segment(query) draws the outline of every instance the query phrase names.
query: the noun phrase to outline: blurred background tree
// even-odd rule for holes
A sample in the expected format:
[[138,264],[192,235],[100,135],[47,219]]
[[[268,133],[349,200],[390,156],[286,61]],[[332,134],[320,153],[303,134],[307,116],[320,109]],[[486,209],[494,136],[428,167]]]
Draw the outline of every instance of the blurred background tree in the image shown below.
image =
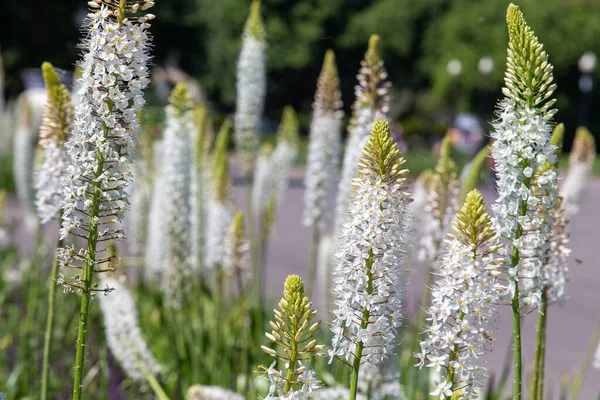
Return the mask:
[[[457,112],[468,111],[490,120],[502,84],[507,36],[504,18],[508,0],[463,0],[263,0],[263,14],[267,30],[269,75],[266,117],[277,120],[284,105],[291,104],[300,111],[302,125],[307,126],[317,75],[326,49],[333,48],[336,53],[346,108],[352,103],[355,77],[370,34],[377,33],[382,37],[382,53],[393,84],[391,117],[403,123],[407,138],[441,135]],[[198,79],[216,109],[226,114],[233,109],[235,98],[235,68],[240,39],[250,0],[160,0],[152,11],[158,16],[153,23],[155,66],[175,65]],[[546,49],[555,68],[559,114],[557,120],[565,122],[568,132],[565,143],[567,151],[576,126],[585,122],[594,133],[600,130],[600,119],[586,121],[585,108],[600,104],[600,89],[594,89],[589,97],[581,93],[578,85],[581,73],[576,64],[585,51],[600,49],[600,3],[596,0],[520,0],[519,4]],[[0,45],[7,73],[7,97],[15,97],[23,87],[19,76],[23,68],[39,67],[44,60],[70,70],[78,57],[79,22],[86,11],[86,2],[82,0],[64,0],[60,3],[32,1],[4,0],[0,13]]]

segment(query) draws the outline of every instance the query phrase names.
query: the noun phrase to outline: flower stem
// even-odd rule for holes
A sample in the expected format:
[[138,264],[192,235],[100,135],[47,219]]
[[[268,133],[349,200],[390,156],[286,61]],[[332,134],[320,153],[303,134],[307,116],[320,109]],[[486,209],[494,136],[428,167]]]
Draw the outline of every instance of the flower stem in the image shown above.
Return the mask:
[[[93,184],[92,200],[90,210],[90,228],[88,233],[86,262],[82,284],[82,292],[76,349],[76,354],[73,389],[73,400],[81,400],[82,396],[82,387],[84,356],[86,345],[87,324],[94,269],[96,261],[96,247],[98,236],[98,218],[100,202],[99,201],[102,190],[100,181],[95,180]],[[100,151],[96,151],[96,156],[98,164],[95,174],[96,178],[102,174],[104,159]]]
[[[364,344],[362,341],[358,341],[352,367],[350,393],[350,400],[356,400],[358,388],[358,382],[359,372]],[[367,277],[367,285],[366,290],[369,295],[371,295],[373,291],[372,273],[373,259],[373,253],[371,249],[369,252],[369,257],[366,263]],[[370,312],[366,305],[363,309],[363,314],[361,324],[361,330],[366,329],[369,323]]]
[[[49,367],[50,347],[53,335],[55,303],[57,280],[59,268],[58,267],[58,258],[54,256],[54,259],[48,283],[49,287],[48,302],[48,306],[46,326],[44,341],[43,359],[42,368],[42,377],[41,400],[48,400],[48,381]],[[58,239],[57,247],[59,248],[63,247],[63,240]],[[59,216],[59,222],[61,219]]]
[[532,393],[531,400],[543,399],[544,378],[545,358],[546,333],[547,319],[547,311],[548,307],[547,302],[547,294],[545,288],[542,294],[542,307],[538,315],[538,319],[536,331],[536,343],[534,359]]
[[314,284],[316,271],[316,267],[318,252],[320,241],[320,230],[317,222],[314,226],[313,233],[311,250],[309,263],[307,285],[307,297],[312,298]]
[[170,400],[168,396],[157,380],[155,376],[149,371],[141,360],[138,360],[138,364],[146,380],[152,389],[158,400]]

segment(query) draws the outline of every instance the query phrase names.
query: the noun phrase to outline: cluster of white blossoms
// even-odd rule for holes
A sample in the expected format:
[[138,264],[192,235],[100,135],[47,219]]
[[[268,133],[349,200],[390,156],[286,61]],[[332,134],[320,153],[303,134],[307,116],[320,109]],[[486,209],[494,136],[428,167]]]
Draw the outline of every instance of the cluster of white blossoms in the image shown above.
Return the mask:
[[323,67],[319,77],[313,106],[314,110],[310,130],[306,173],[305,178],[305,203],[303,223],[306,226],[314,226],[321,230],[325,223],[324,218],[330,206],[329,197],[333,194],[338,173],[339,160],[341,148],[341,119],[343,114],[338,74],[333,51],[328,50],[325,56]]
[[563,203],[565,208],[566,218],[570,219],[577,213],[582,196],[586,189],[592,170],[593,165],[596,155],[594,138],[586,128],[578,128],[576,133],[569,159],[569,170],[567,175],[563,182],[561,189],[561,195],[565,201]]
[[190,253],[191,241],[190,233],[191,195],[191,157],[190,136],[195,128],[192,118],[190,105],[191,101],[184,84],[176,84],[171,95],[170,104],[166,109],[166,127],[164,133],[163,177],[164,215],[167,219],[163,221],[166,234],[163,238],[166,242],[166,257],[161,282],[161,288],[164,293],[168,304],[176,305],[189,286],[194,280],[194,272],[191,265]]
[[294,370],[295,382],[300,388],[296,390],[290,389],[286,394],[284,389],[286,384],[286,380],[285,375],[282,371],[275,368],[276,361],[274,361],[265,371],[270,384],[270,390],[265,400],[306,400],[315,398],[313,394],[318,393],[322,383],[316,379],[316,372],[306,367],[299,361],[296,369]]
[[434,368],[442,375],[435,394],[442,399],[451,397],[452,390],[464,390],[462,399],[476,399],[478,390],[482,389],[485,385],[487,374],[480,357],[491,350],[491,342],[490,325],[496,317],[496,305],[500,299],[495,288],[500,271],[495,267],[502,259],[495,259],[495,254],[498,249],[497,237],[493,230],[490,217],[486,214],[483,199],[480,193],[474,190],[468,194],[464,205],[453,223],[454,234],[449,236],[446,253],[436,274],[439,278],[432,288],[432,303],[426,311],[430,322],[424,333],[425,337],[420,343],[421,352],[415,355],[419,360],[418,366]]
[[[121,226],[125,213],[129,207],[127,188],[133,175],[128,170],[135,152],[135,136],[140,129],[136,114],[144,106],[143,90],[148,84],[149,37],[145,20],[152,19],[152,15],[140,18],[134,23],[126,19],[118,18],[104,4],[95,12],[88,14],[89,32],[82,46],[87,51],[81,64],[82,74],[79,93],[82,97],[81,103],[76,107],[71,139],[65,144],[69,158],[69,164],[66,171],[69,184],[63,187],[63,217],[60,239],[70,234],[77,237],[90,238],[96,243],[125,238]],[[96,268],[102,261],[97,259],[85,249],[76,252],[72,247],[57,251],[61,266],[77,266],[87,257],[93,258]],[[74,287],[80,287],[80,281],[75,277]]]
[[186,397],[186,400],[244,400],[244,397],[241,395],[217,386],[192,385],[194,386],[189,387]]
[[546,165],[554,165],[556,160],[555,147],[551,141],[551,119],[556,111],[549,108],[556,102],[551,98],[556,86],[553,82],[552,67],[542,46],[526,23],[518,7],[510,5],[507,14],[509,42],[504,92],[505,98],[501,103],[491,136],[494,140],[491,149],[497,175],[498,198],[493,206],[495,228],[498,234],[510,242],[504,249],[505,265],[509,280],[507,291],[511,298],[522,299],[525,304],[537,308],[542,305],[543,276],[542,267],[547,261],[547,252],[552,222],[551,216],[557,201],[557,172],[552,168],[542,168]]
[[103,314],[107,341],[109,347],[113,355],[119,362],[124,372],[132,379],[145,382],[145,372],[142,368],[152,375],[156,375],[160,372],[160,368],[144,340],[139,326],[135,302],[127,287],[118,280],[107,276],[100,281],[100,287],[112,288],[111,294],[99,296],[100,307]]
[[260,14],[260,0],[253,0],[250,12],[242,38],[242,46],[237,65],[237,89],[236,110],[234,118],[235,140],[237,150],[243,157],[247,168],[251,167],[259,145],[258,132],[263,111],[266,88],[266,78],[265,33]]
[[63,84],[51,64],[43,63],[42,68],[48,96],[40,127],[40,134],[39,145],[43,149],[42,162],[35,172],[34,178],[36,193],[36,199],[35,204],[42,224],[59,216],[62,187],[65,183],[65,170],[68,162],[66,153],[63,148],[64,141],[69,131],[72,118],[72,109],[69,92]]
[[354,181],[355,189],[348,216],[341,236],[338,240],[334,278],[334,291],[337,297],[332,328],[334,335],[329,355],[343,357],[352,362],[356,359],[375,367],[387,356],[393,353],[397,329],[402,323],[401,304],[404,287],[402,276],[410,225],[408,209],[409,197],[405,192],[404,177],[408,170],[400,170],[404,162],[391,136],[387,122],[378,119],[375,123],[359,164],[359,175]]
[[[519,296],[525,303],[537,308],[541,305],[541,294],[543,286],[542,266],[546,263],[548,246],[552,224],[551,214],[557,199],[557,175],[554,169],[542,169],[539,174],[533,174],[548,163],[554,165],[556,156],[554,152],[555,146],[550,142],[551,128],[550,124],[538,110],[520,106],[510,99],[506,99],[502,104],[498,119],[494,125],[495,130],[491,135],[495,140],[491,147],[497,173],[498,197],[493,207],[495,228],[500,235],[513,243],[504,249],[507,270],[510,278],[508,292],[512,298],[515,294],[515,282],[520,281],[522,290]],[[511,257],[514,246],[519,252],[519,261],[513,267]]]
[[387,73],[382,61],[379,56],[379,35],[371,35],[369,42],[369,47],[361,63],[361,67],[357,76],[358,83],[355,87],[355,100],[352,119],[348,129],[348,139],[344,154],[341,179],[338,185],[338,191],[336,203],[336,214],[334,224],[334,236],[339,236],[347,213],[352,190],[352,180],[357,176],[357,164],[372,128],[374,121],[381,118],[385,119],[389,106],[389,99],[388,92],[391,84],[387,79]]

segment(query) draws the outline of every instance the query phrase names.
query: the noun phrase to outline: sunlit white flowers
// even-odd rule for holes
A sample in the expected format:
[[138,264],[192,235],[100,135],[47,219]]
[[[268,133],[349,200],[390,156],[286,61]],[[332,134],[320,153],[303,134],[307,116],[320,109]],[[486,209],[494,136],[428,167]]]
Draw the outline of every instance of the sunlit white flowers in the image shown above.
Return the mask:
[[498,247],[494,244],[498,238],[492,228],[491,220],[485,211],[485,206],[481,194],[475,190],[468,194],[466,201],[453,224],[454,233],[450,237],[447,246],[447,251],[436,274],[439,278],[432,287],[432,303],[427,310],[429,324],[426,328],[423,339],[420,343],[421,353],[416,355],[419,360],[418,366],[435,369],[444,379],[431,394],[442,399],[452,396],[452,387],[464,389],[463,399],[475,399],[479,390],[484,387],[486,374],[480,357],[491,350],[490,323],[494,320],[499,297],[495,288],[499,272],[495,265],[503,260],[493,258]]
[[350,361],[356,370],[363,361],[374,367],[394,351],[396,334],[402,320],[401,305],[404,283],[402,279],[403,262],[407,249],[407,235],[410,223],[407,207],[410,200],[405,191],[404,180],[408,170],[400,170],[404,162],[390,134],[388,125],[383,119],[375,122],[359,163],[359,176],[354,180],[355,192],[339,243],[334,275],[335,293],[337,297],[332,328],[334,335],[330,357],[338,356]]

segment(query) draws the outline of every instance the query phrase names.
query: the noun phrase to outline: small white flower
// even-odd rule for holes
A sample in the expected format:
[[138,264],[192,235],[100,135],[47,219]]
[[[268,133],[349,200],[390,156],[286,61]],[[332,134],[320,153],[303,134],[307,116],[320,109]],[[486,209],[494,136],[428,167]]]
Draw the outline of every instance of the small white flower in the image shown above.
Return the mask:
[[445,380],[441,381],[435,381],[435,389],[434,391],[430,393],[430,395],[435,396],[439,396],[440,400],[442,400],[452,396],[452,383],[450,383]]

